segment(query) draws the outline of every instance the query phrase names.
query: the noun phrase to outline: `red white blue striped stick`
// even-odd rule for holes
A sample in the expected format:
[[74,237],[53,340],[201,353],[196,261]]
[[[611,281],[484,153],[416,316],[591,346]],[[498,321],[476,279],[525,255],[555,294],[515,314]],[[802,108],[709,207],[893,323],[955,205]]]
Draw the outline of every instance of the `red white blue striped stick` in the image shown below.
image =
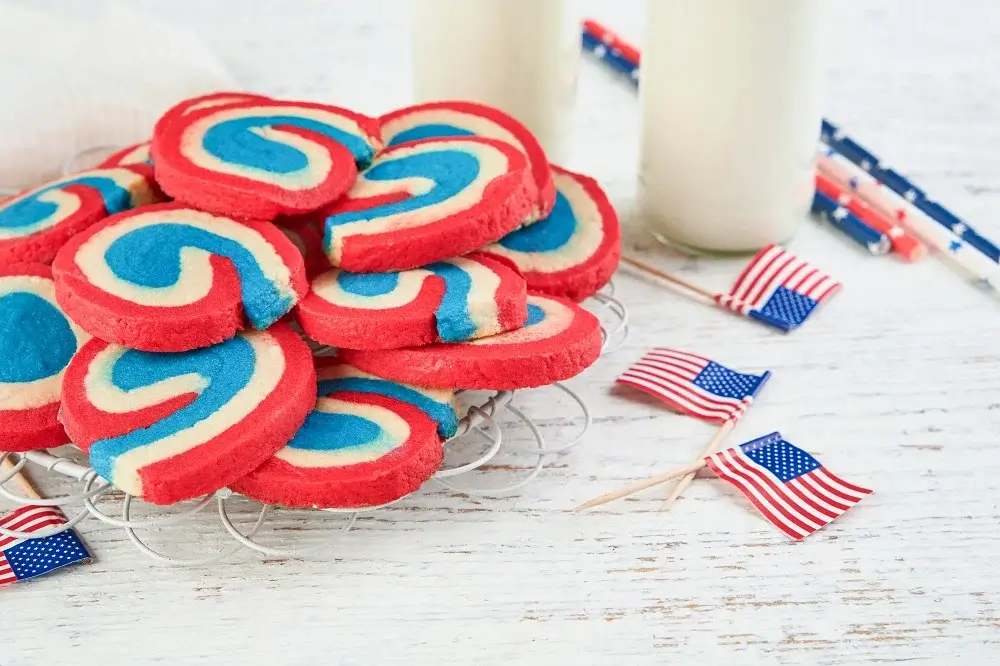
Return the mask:
[[877,256],[887,254],[891,248],[891,244],[887,235],[872,228],[852,213],[838,201],[817,190],[814,194],[812,205],[812,212],[826,221],[873,254]]
[[961,219],[939,204],[929,199],[926,194],[905,177],[894,170],[884,165],[879,158],[844,133],[836,125],[825,119],[822,125],[821,138],[829,147],[842,155],[864,171],[871,174],[876,180],[911,204],[937,223],[946,228],[996,263],[1000,264],[1000,248],[979,234]]
[[885,234],[889,238],[893,251],[909,261],[917,261],[923,259],[927,253],[926,247],[917,237],[906,232],[893,217],[888,217],[865,202],[845,185],[840,183],[819,170],[815,177],[816,190],[836,201],[871,227]]
[[885,216],[896,220],[909,232],[917,236],[951,264],[974,279],[978,284],[1000,297],[1000,266],[946,227],[937,223],[924,212],[877,180],[874,176],[831,148],[821,144],[817,165],[820,172],[856,193],[870,206]]

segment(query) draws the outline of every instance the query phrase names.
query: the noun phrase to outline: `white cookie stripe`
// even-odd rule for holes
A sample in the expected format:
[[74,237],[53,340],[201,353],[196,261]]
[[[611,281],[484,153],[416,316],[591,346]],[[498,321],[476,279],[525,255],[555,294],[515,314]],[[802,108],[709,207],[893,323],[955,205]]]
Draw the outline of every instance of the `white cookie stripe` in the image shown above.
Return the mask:
[[382,128],[382,139],[388,145],[398,134],[416,127],[430,125],[448,125],[467,130],[476,136],[498,139],[514,146],[523,152],[527,149],[516,136],[507,129],[490,119],[483,116],[450,109],[435,108],[411,112],[393,119],[385,123]]
[[343,307],[377,310],[399,307],[412,302],[418,295],[424,282],[433,273],[423,269],[398,272],[398,281],[396,287],[388,293],[368,296],[356,294],[344,289],[337,279],[342,271],[334,269],[322,274],[313,281],[311,288],[316,295],[333,304]]
[[[142,496],[142,485],[139,473],[142,468],[191,450],[220,435],[246,418],[272,393],[284,374],[286,366],[284,352],[276,340],[265,331],[242,336],[253,348],[255,365],[252,378],[224,405],[206,418],[155,442],[135,448],[120,455],[115,459],[111,482],[120,489],[133,495]],[[123,392],[111,383],[111,374],[106,366],[92,373],[94,364],[87,372],[86,397],[93,405],[107,405]],[[161,385],[159,396],[155,392],[143,394],[148,399],[159,400],[144,406],[148,407],[163,401],[159,397],[179,388],[175,385],[165,391]]]
[[290,173],[283,173],[227,162],[209,153],[202,145],[202,139],[211,128],[226,121],[253,118],[264,118],[272,116],[291,116],[317,121],[363,138],[368,135],[354,120],[339,114],[315,108],[276,105],[245,108],[222,109],[196,121],[184,129],[180,145],[181,154],[195,165],[211,171],[271,183],[293,191],[310,189],[324,183],[334,165],[327,147],[303,136],[269,127],[250,128],[249,130],[265,139],[290,146],[307,156],[307,166]]
[[[575,227],[568,241],[557,249],[538,251],[520,251],[506,247],[500,242],[489,245],[486,251],[511,258],[522,272],[554,273],[576,267],[590,259],[598,250],[604,238],[603,217],[597,205],[583,185],[573,176],[557,170],[553,170],[553,177],[558,193],[564,197],[570,208],[575,219]],[[541,226],[549,223],[557,223],[555,219],[545,218],[535,224]],[[559,202],[552,215],[559,215]],[[527,233],[534,233],[534,228],[522,232]],[[517,229],[513,234],[522,233]]]
[[[479,173],[476,179],[455,196],[441,202],[396,214],[380,215],[374,210],[375,216],[327,228],[327,236],[333,241],[327,244],[328,253],[335,264],[340,262],[344,242],[349,237],[377,234],[427,225],[469,209],[482,201],[485,190],[495,179],[508,172],[509,161],[506,155],[494,146],[457,139],[441,139],[421,145],[401,147],[374,159],[371,169],[391,161],[424,154],[430,155],[443,151],[462,151],[477,157],[479,164]],[[351,199],[362,199],[400,192],[405,192],[414,197],[426,194],[434,189],[437,184],[432,179],[418,176],[394,180],[369,180],[363,171],[347,195]]]
[[209,252],[199,248],[185,247],[180,250],[180,275],[175,284],[164,287],[139,286],[121,278],[112,271],[105,258],[105,253],[116,240],[145,227],[168,224],[194,227],[236,242],[253,255],[264,276],[274,285],[282,297],[297,300],[288,266],[272,245],[255,230],[226,218],[188,209],[141,212],[97,232],[78,249],[74,258],[75,263],[91,284],[115,296],[141,305],[153,307],[170,307],[186,305],[199,301],[209,293],[213,283],[213,275]]
[[356,403],[334,398],[324,397],[317,401],[314,412],[350,415],[368,420],[379,427],[379,433],[374,439],[359,445],[327,450],[309,450],[286,446],[276,453],[275,457],[299,468],[316,468],[339,467],[376,461],[405,442],[410,437],[410,427],[404,419],[392,411],[379,406]]
[[197,373],[191,373],[168,378],[152,384],[125,391],[114,385],[111,379],[114,365],[129,349],[118,345],[110,345],[98,352],[88,367],[84,382],[84,388],[87,399],[97,410],[113,414],[125,414],[143,409],[189,393],[201,394],[208,386],[208,379]]
[[[10,383],[0,382],[0,411],[32,409],[46,405],[59,400],[62,378],[65,372],[64,368],[56,374],[29,382],[14,382]],[[54,281],[41,276],[19,275],[0,277],[0,298],[13,293],[24,292],[33,294],[43,299],[61,312],[55,297]],[[76,340],[77,350],[91,337],[67,317],[66,320]]]
[[529,295],[527,299],[530,322],[532,306],[540,308],[545,315],[541,322],[528,325],[516,330],[489,337],[466,341],[460,344],[478,345],[487,346],[492,345],[523,344],[553,338],[570,327],[574,319],[573,311],[559,302],[537,295]]
[[500,276],[490,268],[474,260],[464,257],[459,257],[442,263],[451,264],[466,272],[472,281],[472,288],[476,294],[470,294],[466,300],[467,314],[477,328],[476,335],[480,337],[501,332],[501,326],[499,320],[499,309],[497,293],[501,285]]

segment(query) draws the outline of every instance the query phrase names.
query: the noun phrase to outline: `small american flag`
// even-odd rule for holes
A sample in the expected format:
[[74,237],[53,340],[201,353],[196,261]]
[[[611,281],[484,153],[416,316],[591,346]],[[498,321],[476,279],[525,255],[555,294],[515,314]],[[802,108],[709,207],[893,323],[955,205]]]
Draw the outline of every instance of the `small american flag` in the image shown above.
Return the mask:
[[[0,534],[0,586],[39,576],[67,565],[88,561],[90,556],[84,545],[74,531],[68,530],[63,532],[41,538],[19,539]],[[66,517],[55,507],[25,506],[0,519],[0,527],[17,532],[35,532],[67,523]]]
[[666,348],[654,348],[618,378],[617,382],[632,386],[663,400],[683,413],[710,421],[724,422],[739,419],[769,378],[771,373],[767,371],[760,375],[739,373],[701,356]]
[[706,457],[705,462],[720,478],[732,484],[776,527],[792,539],[801,539],[820,529],[847,511],[873,491],[846,482],[830,472],[808,453],[784,440],[778,431],[768,435]]
[[826,274],[776,245],[771,245],[759,251],[742,273],[729,293],[716,295],[716,300],[719,304],[740,314],[747,315],[787,332],[801,325],[818,305],[835,293],[842,285]]

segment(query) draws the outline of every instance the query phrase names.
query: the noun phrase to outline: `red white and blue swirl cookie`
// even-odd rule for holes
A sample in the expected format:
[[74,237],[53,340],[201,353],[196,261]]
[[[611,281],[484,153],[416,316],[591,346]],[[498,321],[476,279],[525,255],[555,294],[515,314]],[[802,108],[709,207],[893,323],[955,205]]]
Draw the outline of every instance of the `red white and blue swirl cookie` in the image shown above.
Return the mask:
[[365,351],[343,349],[339,353],[343,360],[365,371],[384,378],[424,386],[472,389],[511,390],[541,386],[573,377],[594,363],[600,354],[602,340],[599,322],[593,315],[568,300],[535,294],[528,294],[528,319],[523,328],[493,336],[460,343],[445,343],[393,350]]
[[275,226],[296,246],[303,258],[307,277],[311,280],[330,269],[330,264],[323,248],[322,236],[313,225],[302,222],[296,224],[288,222],[293,218],[285,218],[275,221]]
[[263,330],[289,312],[309,288],[301,254],[283,233],[268,222],[242,222],[185,207],[177,202],[150,206],[106,219],[70,240],[61,250],[53,265],[59,304],[85,330],[102,339],[145,351],[183,351],[213,344],[229,338],[244,327],[244,316],[255,329]]
[[202,107],[157,123],[152,144],[152,158],[155,165],[157,182],[173,198],[203,210],[245,219],[272,219],[283,214],[301,214],[316,210],[334,201],[350,188],[356,180],[358,169],[366,167],[381,147],[375,120],[341,108],[314,103],[257,100],[246,102]]
[[104,159],[98,166],[98,168],[108,168],[136,164],[150,164],[150,142],[146,141],[128,146],[116,151]]
[[535,198],[536,204],[524,222],[529,223],[547,216],[551,211],[555,203],[556,192],[551,171],[544,150],[534,135],[520,122],[508,114],[494,107],[467,101],[440,101],[403,108],[380,117],[381,137],[387,147],[410,141],[441,137],[470,136],[479,136],[501,140],[515,146],[527,156],[536,190]]
[[383,151],[360,176],[347,195],[332,206],[325,224],[324,246],[332,265],[354,272],[384,272],[410,269],[470,252],[498,239],[519,226],[533,206],[533,185],[525,156],[511,145],[497,140],[478,137],[456,137],[409,142]]
[[458,421],[454,391],[419,388],[377,378],[335,361],[318,369],[318,400],[302,427],[291,441],[259,468],[230,485],[230,489],[263,502],[296,507],[364,507],[385,504],[413,492],[437,470],[443,458],[442,439],[454,435]]
[[0,268],[0,452],[21,451],[58,446],[70,441],[57,419],[64,370],[78,348],[90,338],[66,316],[57,305],[51,268],[47,265],[24,263]]
[[456,342],[489,336],[521,327],[527,319],[526,287],[523,279],[507,263],[474,253],[463,257],[434,263],[422,268],[390,273],[351,273],[337,269],[324,273],[311,284],[311,291],[297,307],[297,320],[307,335],[318,342],[340,348],[365,349],[390,349],[428,344],[439,341]]
[[153,180],[153,170],[147,165],[131,165],[115,168],[90,170],[69,175],[0,202],[0,265],[18,262],[51,263],[60,247],[74,235],[107,216],[163,199]]
[[255,469],[291,439],[315,404],[315,372],[309,347],[285,324],[277,324],[266,331],[242,333],[218,345],[182,353],[147,353],[93,339],[76,354],[66,371],[63,384],[62,420],[73,442],[88,453],[92,467],[116,487],[155,504],[171,504],[218,490]]
[[497,242],[484,248],[484,252],[505,257],[518,267],[531,290],[581,301],[597,293],[609,280],[618,266],[621,253],[621,237],[618,216],[602,188],[591,178],[552,166],[557,194],[555,206],[548,217],[530,226],[515,230]]

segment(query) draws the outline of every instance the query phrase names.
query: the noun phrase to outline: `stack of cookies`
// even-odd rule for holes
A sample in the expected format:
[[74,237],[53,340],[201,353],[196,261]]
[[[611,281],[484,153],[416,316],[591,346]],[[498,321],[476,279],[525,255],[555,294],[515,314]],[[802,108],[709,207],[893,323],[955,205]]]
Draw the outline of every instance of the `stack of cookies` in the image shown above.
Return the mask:
[[[305,507],[361,507],[381,504],[411,493],[435,472],[443,458],[442,442],[457,432],[457,389],[519,389],[545,385],[577,375],[598,358],[602,337],[597,319],[577,304],[604,287],[617,265],[621,249],[617,215],[594,180],[549,164],[536,139],[516,120],[493,108],[462,102],[425,103],[372,119],[339,107],[227,92],[186,100],[163,114],[147,143],[121,149],[97,166],[0,202],[0,451],[23,451],[71,442],[88,453],[95,471],[119,488],[155,504],[170,504],[227,487],[263,502]],[[337,348],[337,357],[313,357],[318,344]]]

